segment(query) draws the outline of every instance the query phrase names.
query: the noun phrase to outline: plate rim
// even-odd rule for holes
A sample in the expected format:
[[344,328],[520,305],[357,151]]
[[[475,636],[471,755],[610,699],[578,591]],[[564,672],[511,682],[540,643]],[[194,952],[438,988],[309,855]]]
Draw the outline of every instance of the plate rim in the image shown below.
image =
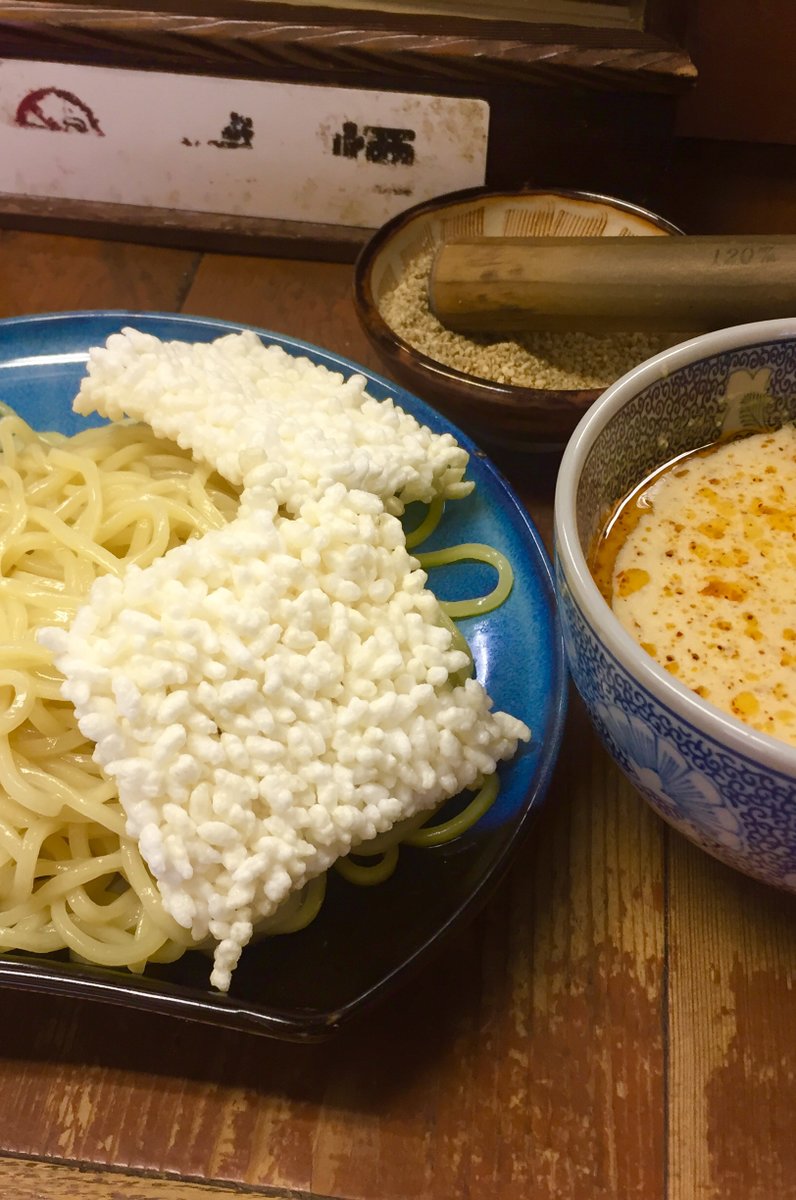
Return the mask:
[[474,917],[504,877],[546,801],[562,743],[568,709],[569,675],[557,603],[553,563],[532,519],[510,482],[471,436],[426,401],[396,382],[348,357],[298,337],[251,324],[179,312],[111,308],[54,311],[0,318],[0,332],[17,327],[29,329],[36,325],[113,320],[134,326],[136,320],[161,321],[188,329],[198,326],[228,334],[249,331],[282,347],[319,358],[332,369],[346,369],[381,387],[399,408],[408,399],[408,411],[436,432],[450,432],[469,454],[476,471],[486,473],[514,515],[534,553],[534,572],[550,629],[550,690],[547,697],[545,737],[536,769],[526,791],[511,838],[465,898],[434,931],[367,990],[334,1010],[301,1013],[272,1007],[261,1009],[231,997],[170,982],[168,992],[162,992],[162,981],[132,975],[126,980],[117,972],[10,951],[0,955],[0,986],[104,1003],[159,1014],[295,1042],[323,1041],[375,1004],[424,965],[455,927]]

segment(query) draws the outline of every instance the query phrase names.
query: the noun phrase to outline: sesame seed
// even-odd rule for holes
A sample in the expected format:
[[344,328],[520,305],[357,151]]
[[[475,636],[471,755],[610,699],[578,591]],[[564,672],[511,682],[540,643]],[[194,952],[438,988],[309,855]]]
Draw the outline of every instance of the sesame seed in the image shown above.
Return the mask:
[[428,302],[428,280],[434,251],[419,255],[408,265],[395,286],[379,302],[379,313],[393,331],[416,350],[439,362],[466,374],[502,384],[540,389],[569,390],[603,388],[640,362],[682,339],[680,334],[649,335],[636,332],[593,335],[580,331],[561,333],[535,332],[508,338],[496,336],[466,336],[446,328],[430,310]]

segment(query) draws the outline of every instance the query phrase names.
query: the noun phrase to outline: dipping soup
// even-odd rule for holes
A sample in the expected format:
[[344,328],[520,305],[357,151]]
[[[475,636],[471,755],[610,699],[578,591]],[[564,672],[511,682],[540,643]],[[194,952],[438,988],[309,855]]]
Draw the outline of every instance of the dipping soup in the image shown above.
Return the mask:
[[616,508],[593,552],[590,564],[595,580],[623,626],[659,664],[706,700],[759,730],[796,745],[796,427],[791,424],[776,431],[755,433],[691,452],[662,467],[642,483]]

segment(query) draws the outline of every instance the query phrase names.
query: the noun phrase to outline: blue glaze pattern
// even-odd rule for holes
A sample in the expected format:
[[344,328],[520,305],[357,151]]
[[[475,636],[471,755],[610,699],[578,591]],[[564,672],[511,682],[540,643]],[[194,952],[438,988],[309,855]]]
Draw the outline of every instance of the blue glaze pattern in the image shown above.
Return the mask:
[[[560,554],[555,555],[559,610],[571,674],[600,738],[625,774],[658,814],[700,847],[729,865],[775,886],[796,891],[796,771],[779,770],[770,756],[742,752],[743,737],[722,741],[720,725],[707,715],[702,729],[684,714],[696,711],[685,705],[678,712],[664,698],[666,690],[650,691],[633,672],[631,655],[619,658],[606,647],[590,614],[583,611]],[[744,429],[775,427],[796,418],[796,338],[782,337],[718,352],[663,373],[626,400],[598,431],[585,455],[576,494],[577,537],[586,560],[599,529],[617,502],[654,469],[678,454]],[[606,610],[595,622],[616,621]]]
[[605,648],[597,634],[583,616],[559,570],[558,579],[559,602],[571,674],[600,738],[629,779],[660,816],[712,855],[760,879],[781,887],[796,888],[796,782],[733,752],[686,721],[644,688]]

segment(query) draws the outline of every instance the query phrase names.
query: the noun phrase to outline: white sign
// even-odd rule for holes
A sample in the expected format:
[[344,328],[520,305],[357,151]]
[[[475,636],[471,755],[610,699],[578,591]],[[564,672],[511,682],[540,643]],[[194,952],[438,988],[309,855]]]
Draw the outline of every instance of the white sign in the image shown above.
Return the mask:
[[75,199],[372,228],[416,203],[444,192],[484,184],[490,107],[482,100],[140,71],[41,62],[0,60],[0,191],[14,195]]

